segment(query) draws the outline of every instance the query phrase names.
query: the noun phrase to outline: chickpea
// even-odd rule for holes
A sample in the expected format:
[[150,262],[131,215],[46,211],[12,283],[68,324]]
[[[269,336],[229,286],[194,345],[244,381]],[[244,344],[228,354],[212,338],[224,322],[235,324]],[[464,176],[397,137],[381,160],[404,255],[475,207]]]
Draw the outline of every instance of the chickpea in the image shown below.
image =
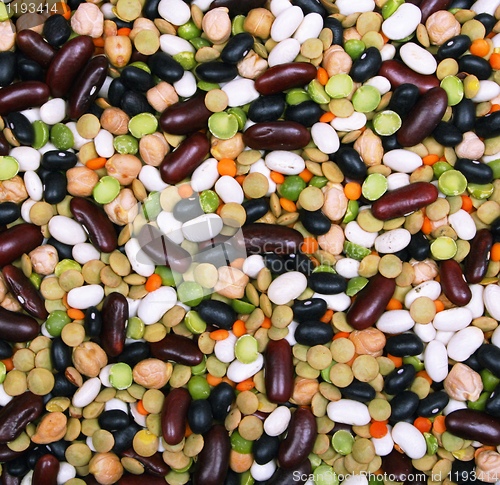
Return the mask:
[[239,75],[246,78],[251,79],[255,79],[266,71],[268,64],[266,60],[262,58],[252,50],[250,50],[243,60],[240,61],[237,65]]
[[36,432],[31,438],[34,443],[41,444],[46,444],[58,441],[64,437],[67,429],[67,417],[61,412],[52,412],[45,415],[37,427]]
[[343,33],[344,42],[348,41],[349,40],[361,40],[362,37],[357,30],[356,27],[352,27],[345,29]]
[[51,245],[44,245],[38,247],[29,253],[34,272],[44,275],[49,275],[53,273],[55,268],[59,261],[57,250]]
[[96,172],[86,167],[75,167],[70,169],[66,172],[67,176],[67,189],[70,195],[84,197],[91,196],[94,187],[100,179]]
[[20,203],[28,198],[28,194],[25,187],[23,179],[17,175],[10,179],[0,182],[0,202],[13,201],[11,202]]
[[244,21],[244,30],[254,36],[263,39],[267,39],[270,37],[270,33],[272,25],[275,19],[274,15],[267,9],[263,8],[257,8],[251,10],[248,14]]
[[228,40],[231,33],[231,21],[228,13],[228,9],[224,7],[220,7],[209,11],[204,15],[202,23],[202,29],[210,41],[215,44],[222,44]]
[[291,400],[293,400],[297,405],[301,406],[306,405],[310,405],[313,397],[319,390],[319,382],[315,379],[311,379],[299,377],[296,377],[294,381],[294,387]]
[[22,308],[19,302],[11,293],[7,293],[2,302],[0,306],[5,309],[13,312],[17,312],[21,311]]
[[120,36],[116,36],[108,37],[105,40],[104,50],[106,55],[113,66],[120,68],[125,67],[128,63],[131,57],[132,53],[132,44],[130,39],[126,36]]
[[498,452],[491,450],[487,450],[480,453],[479,454],[476,459],[476,475],[478,479],[484,482],[493,483],[497,481],[498,476],[500,472],[500,455]]
[[169,106],[178,102],[179,98],[177,93],[173,87],[168,82],[163,81],[158,84],[152,88],[148,90],[146,94],[148,101],[155,110],[162,112]]
[[249,277],[239,269],[227,266],[218,268],[218,280],[214,288],[216,292],[231,299],[238,299],[243,297],[245,293],[245,287],[249,281]]
[[120,109],[115,107],[106,108],[102,114],[100,119],[101,127],[106,130],[115,135],[124,135],[128,133],[128,125],[130,118],[124,111]]
[[127,155],[116,154],[107,160],[105,167],[109,175],[117,179],[120,183],[122,185],[126,186],[132,183],[133,180],[136,179],[142,167],[141,161],[133,155],[125,154]]
[[444,381],[444,387],[449,396],[454,399],[460,401],[464,401],[468,400],[473,402],[478,399],[483,389],[483,384],[480,375],[465,364],[457,363],[453,367]]
[[104,24],[104,15],[96,4],[86,2],[79,5],[75,13],[71,19],[71,27],[77,34],[84,35],[88,35],[93,38],[98,38],[103,34]]
[[333,45],[326,50],[323,57],[322,66],[327,70],[329,77],[339,74],[348,74],[352,66],[352,60],[350,56],[346,53],[342,47],[337,45]]
[[485,150],[485,146],[484,142],[480,140],[476,134],[472,132],[466,132],[463,136],[463,141],[456,146],[455,150],[457,157],[462,158],[466,158],[474,160],[480,159],[484,154]]
[[324,214],[332,221],[340,221],[346,212],[348,201],[340,184],[336,184],[328,183],[323,190],[325,197],[323,209]]
[[243,137],[242,133],[238,133],[234,136],[226,140],[222,140],[217,138],[213,136],[211,139],[211,152],[212,156],[218,160],[225,158],[229,158],[233,160],[242,152],[245,146],[243,141]]
[[106,366],[108,361],[107,356],[103,349],[96,343],[88,341],[83,343],[77,347],[74,348],[72,357],[75,368],[82,374],[89,377],[97,377],[101,369]]
[[318,243],[321,248],[329,253],[333,255],[338,255],[342,252],[344,244],[345,239],[343,229],[338,225],[332,223],[330,230],[325,234],[318,237]]
[[439,46],[446,42],[449,39],[460,34],[461,30],[460,24],[453,14],[451,12],[444,10],[439,10],[431,15],[427,20],[425,24],[431,43]]
[[14,47],[15,43],[16,32],[16,28],[14,24],[11,20],[7,20],[0,23],[0,52],[11,50]]
[[166,363],[158,359],[149,358],[137,363],[133,370],[133,378],[136,383],[148,389],[160,389],[166,385],[171,376],[173,369],[171,362]]
[[415,276],[413,283],[414,287],[426,281],[434,279],[438,273],[437,263],[433,260],[429,259],[426,259],[422,261],[411,260],[410,263],[413,268]]
[[104,209],[111,221],[118,225],[122,226],[127,224],[133,222],[138,213],[138,204],[136,199],[132,190],[128,189],[122,189],[119,194],[111,203],[104,205]]
[[157,132],[152,134],[142,137],[139,143],[139,148],[140,154],[144,162],[149,165],[156,166],[160,165],[165,156],[171,150],[164,136],[161,133]]
[[361,331],[354,330],[350,335],[349,338],[354,344],[356,353],[360,355],[370,355],[374,357],[377,357],[382,355],[386,340],[384,333],[374,327],[371,327]]
[[369,167],[379,165],[381,164],[384,151],[381,138],[374,133],[371,129],[366,129],[355,142],[353,147],[361,156],[365,164]]
[[89,471],[101,485],[111,485],[117,482],[123,476],[123,467],[118,456],[113,453],[107,452],[109,453],[96,453],[89,462]]

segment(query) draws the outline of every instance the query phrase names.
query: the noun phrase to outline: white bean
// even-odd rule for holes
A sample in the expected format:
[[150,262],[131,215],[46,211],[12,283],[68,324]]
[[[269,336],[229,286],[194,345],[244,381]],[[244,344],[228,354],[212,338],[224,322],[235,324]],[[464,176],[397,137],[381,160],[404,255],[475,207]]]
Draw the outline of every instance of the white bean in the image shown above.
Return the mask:
[[327,304],[327,308],[336,311],[344,311],[348,309],[351,303],[351,298],[344,293],[329,295],[324,294],[314,293],[312,298],[316,298],[323,299]]
[[133,270],[140,275],[145,277],[149,277],[154,273],[155,269],[155,265],[153,261],[143,252],[139,243],[136,238],[131,238],[125,245],[125,249],[126,255],[130,262]]
[[339,138],[337,133],[329,124],[325,123],[318,122],[313,125],[311,129],[311,135],[315,144],[323,153],[328,154],[332,154],[338,151],[340,144]]
[[216,214],[204,214],[186,222],[182,226],[182,232],[184,236],[188,241],[197,242],[203,242],[213,238],[220,234],[224,224],[220,216]]
[[231,330],[229,335],[226,339],[217,341],[214,348],[214,352],[217,359],[224,363],[231,363],[235,358],[235,346],[237,338]]
[[60,462],[59,470],[57,476],[57,485],[63,485],[70,480],[76,477],[76,471],[75,467],[67,462]]
[[82,265],[92,260],[100,260],[100,254],[97,250],[92,244],[88,243],[80,243],[75,245],[74,245],[72,249],[72,253],[73,259]]
[[390,191],[406,186],[410,184],[410,178],[408,174],[404,173],[393,173],[387,177],[388,185],[388,190]]
[[450,399],[447,406],[443,409],[443,413],[445,416],[452,412],[456,410],[463,409],[467,409],[467,404],[464,402],[458,401],[454,399],[450,398]]
[[292,320],[292,322],[288,325],[287,330],[288,328],[288,333],[286,337],[285,338],[290,345],[290,346],[294,346],[297,342],[295,338],[295,332],[297,328],[298,324],[298,322]]
[[321,15],[317,13],[308,13],[304,18],[297,30],[295,32],[293,36],[301,45],[307,40],[313,38],[317,38],[323,28],[324,23],[323,19]]
[[285,432],[291,419],[291,413],[289,408],[285,406],[278,406],[275,410],[271,412],[265,420],[263,425],[265,433],[271,436],[278,436]]
[[193,173],[191,177],[191,186],[194,192],[201,192],[205,190],[211,189],[219,178],[219,174],[217,168],[218,161],[214,158],[209,158],[200,165]]
[[224,203],[229,203],[231,202],[239,204],[243,203],[244,197],[244,193],[242,188],[238,182],[232,177],[227,175],[225,175],[218,179],[215,185],[215,190]]
[[57,123],[61,122],[65,119],[66,115],[66,103],[64,99],[60,98],[54,98],[44,103],[40,108],[40,120],[49,125],[53,125]]
[[173,213],[162,211],[158,216],[156,221],[160,230],[171,240],[177,244],[181,244],[184,239],[182,231],[182,222],[178,221],[173,215]]
[[250,79],[235,79],[226,84],[222,89],[228,97],[228,107],[238,107],[249,103],[261,96],[255,88],[255,82]]
[[351,221],[346,225],[345,230],[345,236],[347,240],[353,243],[366,248],[370,248],[374,246],[375,241],[378,236],[378,232],[369,232],[362,229],[356,221]]
[[41,155],[38,151],[31,147],[25,146],[21,146],[10,149],[9,155],[16,159],[19,165],[19,169],[21,172],[32,171],[36,171],[40,166],[41,159]]
[[427,297],[433,300],[435,300],[440,296],[441,292],[441,286],[439,282],[432,280],[428,280],[415,287],[406,294],[404,303],[405,307],[409,309],[411,305],[417,298],[422,297]]
[[425,439],[423,435],[416,427],[409,423],[405,422],[398,422],[393,428],[391,434],[394,441],[410,459],[421,459],[426,453],[427,447]]
[[271,461],[263,465],[259,465],[255,460],[250,469],[250,473],[253,478],[258,481],[265,481],[271,478],[277,467],[275,460],[271,460]]
[[442,382],[448,374],[448,357],[445,345],[437,340],[432,340],[427,346],[424,352],[424,362],[425,368],[430,378],[435,382]]
[[470,289],[471,289],[472,297],[469,303],[465,307],[471,311],[473,319],[478,318],[482,316],[484,312],[484,303],[483,299],[484,287],[478,283],[473,285],[469,285]]
[[48,228],[51,235],[57,240],[65,244],[72,245],[85,242],[87,240],[87,236],[81,224],[74,220],[67,217],[58,215],[51,218],[48,224]]
[[278,276],[271,284],[268,289],[268,296],[271,301],[277,305],[283,305],[300,296],[307,287],[307,279],[305,275],[296,271],[292,271]]
[[195,50],[192,44],[186,40],[180,37],[174,35],[168,34],[164,34],[160,36],[160,47],[162,51],[172,56],[174,56],[181,52],[190,52],[194,53]]
[[355,112],[348,117],[344,118],[338,117],[334,118],[330,123],[333,128],[338,131],[352,131],[357,130],[365,126],[367,119],[364,113]]
[[196,93],[197,87],[196,79],[194,75],[189,71],[185,71],[182,78],[178,81],[172,84],[178,95],[184,97],[191,97]]
[[344,258],[336,262],[335,268],[338,274],[348,279],[350,279],[359,276],[359,272],[358,272],[360,265],[360,261],[350,258]]
[[500,85],[493,81],[481,80],[479,83],[479,89],[476,95],[471,99],[475,103],[485,102],[491,100],[500,94]]
[[243,272],[253,279],[257,278],[258,274],[265,266],[264,260],[261,255],[251,255],[245,259],[244,263],[242,268]]
[[271,37],[275,42],[279,42],[292,36],[303,20],[304,16],[301,8],[297,6],[292,6],[282,11],[274,21],[271,28]]
[[376,438],[370,438],[374,446],[376,454],[379,456],[386,456],[393,450],[394,446],[394,442],[389,431],[384,437],[378,439]]
[[162,180],[159,170],[155,167],[150,165],[144,165],[139,173],[138,178],[144,185],[147,190],[151,192],[154,191],[160,192],[170,185],[166,183]]
[[477,14],[483,13],[487,13],[493,16],[496,10],[500,4],[500,0],[478,0],[469,8]]
[[171,287],[160,287],[160,288],[147,294],[141,301],[138,308],[138,317],[142,320],[145,325],[149,325],[158,322],[166,312],[172,308],[177,303],[177,295],[175,289]]
[[360,402],[348,399],[341,399],[338,401],[330,402],[327,407],[327,412],[328,416],[332,421],[340,423],[358,426],[363,426],[369,423],[371,419],[367,406]]
[[473,326],[470,326],[457,332],[450,340],[447,346],[448,356],[452,359],[458,362],[462,362],[468,359],[483,343],[484,335],[481,329]]
[[248,364],[244,364],[237,360],[234,360],[229,366],[227,370],[227,377],[234,382],[238,383],[248,379],[256,374],[263,368],[264,360],[262,354],[258,354],[257,359],[252,363]]
[[[429,52],[416,44],[411,42],[407,42],[401,47],[400,52],[401,58],[406,65],[415,72],[426,75],[430,75],[435,73],[437,68],[437,63],[433,55]],[[500,91],[500,86],[498,86]]]
[[191,16],[189,5],[181,0],[161,0],[158,6],[158,12],[162,18],[174,25],[180,26],[188,22]]
[[460,239],[465,240],[469,240],[473,239],[476,234],[477,230],[475,223],[473,219],[467,212],[461,209],[456,212],[448,216],[448,221],[450,225],[455,231]]
[[30,170],[25,172],[24,177],[24,181],[27,192],[31,199],[37,201],[41,201],[43,194],[43,185],[41,179],[35,171]]
[[390,40],[398,40],[406,38],[414,32],[421,20],[422,15],[420,9],[415,5],[407,3],[400,6],[396,11],[396,12],[386,19],[382,24],[382,31]]
[[[383,157],[383,161],[384,165],[388,166],[393,170],[397,172],[412,173],[419,167],[423,165],[422,158],[417,154],[408,150],[402,149],[397,149],[386,152]],[[404,4],[407,5],[413,5],[411,4]]]
[[486,309],[492,318],[496,320],[500,320],[500,286],[491,284],[486,286],[483,294],[483,298]]
[[276,150],[269,153],[265,158],[265,164],[270,170],[289,175],[296,175],[302,172],[305,168],[305,161],[301,156],[289,151]]
[[408,230],[400,228],[388,231],[377,237],[374,242],[375,248],[378,252],[383,253],[394,253],[399,251],[407,247],[410,242],[411,238],[411,234]]
[[335,5],[339,8],[340,14],[347,16],[356,13],[360,13],[373,11],[375,8],[375,4],[374,0],[357,0],[354,2],[351,0],[337,0]]
[[387,93],[391,90],[391,85],[389,81],[386,77],[380,76],[376,76],[372,78],[371,78],[363,84],[373,86],[379,91],[381,95],[383,95]]
[[435,342],[436,341],[438,341],[442,343],[446,346],[449,342],[456,332],[452,331],[444,331],[440,330],[436,332]]
[[24,201],[21,207],[21,218],[28,223],[32,223],[32,222],[29,215],[31,209],[36,203],[36,201],[31,199],[26,199],[28,200]]
[[75,393],[72,400],[72,405],[78,408],[78,407],[82,408],[90,404],[97,396],[101,388],[101,382],[98,377],[94,377],[87,380],[83,384]]
[[289,38],[280,42],[273,48],[268,57],[268,63],[269,67],[274,67],[274,66],[291,62],[296,58],[300,51],[300,42],[293,38]]
[[437,332],[433,325],[425,324],[415,324],[413,330],[418,337],[425,343],[427,343],[435,339]]
[[97,306],[102,300],[104,296],[104,289],[99,285],[85,285],[85,286],[74,288],[69,291],[67,295],[67,301],[70,306],[77,309],[83,310],[88,308],[92,306]]
[[465,328],[472,322],[472,313],[468,308],[462,307],[456,307],[437,313],[432,323],[436,330],[448,331],[452,331],[456,332]]
[[401,333],[410,330],[414,327],[415,323],[408,310],[395,310],[386,312],[380,317],[376,323],[376,327],[381,331],[385,333],[392,334]]

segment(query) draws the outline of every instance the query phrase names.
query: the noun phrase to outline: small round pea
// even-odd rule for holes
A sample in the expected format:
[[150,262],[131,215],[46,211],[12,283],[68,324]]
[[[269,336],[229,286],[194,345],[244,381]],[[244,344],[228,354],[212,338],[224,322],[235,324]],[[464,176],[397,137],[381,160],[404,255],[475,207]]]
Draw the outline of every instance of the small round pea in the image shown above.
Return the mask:
[[355,352],[355,348],[354,344],[351,340],[344,338],[338,338],[332,342],[330,349],[333,359],[334,360],[339,363],[346,363],[350,361],[354,356]]
[[376,378],[379,372],[379,366],[377,360],[373,357],[369,355],[359,355],[354,361],[352,365],[352,370],[354,377],[360,381],[365,382],[371,381]]
[[44,368],[35,368],[30,371],[27,378],[27,385],[29,390],[35,394],[43,396],[49,394],[52,390],[54,386],[55,381],[54,376],[52,372]]
[[158,451],[159,441],[158,437],[149,431],[147,430],[141,430],[134,436],[133,443],[133,447],[135,452],[144,457],[149,457],[154,455]]
[[436,307],[433,300],[427,297],[420,297],[413,301],[410,307],[410,316],[414,319],[416,323],[427,324],[431,322],[436,314]]
[[333,385],[341,388],[346,387],[351,384],[354,378],[352,370],[347,364],[337,363],[331,367],[330,374],[330,379]]
[[397,278],[401,273],[403,264],[401,260],[396,256],[392,254],[388,254],[383,256],[380,260],[378,269],[380,274],[387,278]]

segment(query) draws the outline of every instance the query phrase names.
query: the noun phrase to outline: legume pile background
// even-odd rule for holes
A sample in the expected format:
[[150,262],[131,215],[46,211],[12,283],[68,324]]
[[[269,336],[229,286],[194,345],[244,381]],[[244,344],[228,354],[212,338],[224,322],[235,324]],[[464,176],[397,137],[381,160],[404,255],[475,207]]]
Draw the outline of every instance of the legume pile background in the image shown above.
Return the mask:
[[128,0],[33,3],[17,0],[0,6],[0,477],[1,485],[292,485],[442,485],[500,482],[500,103],[500,0],[236,0]]

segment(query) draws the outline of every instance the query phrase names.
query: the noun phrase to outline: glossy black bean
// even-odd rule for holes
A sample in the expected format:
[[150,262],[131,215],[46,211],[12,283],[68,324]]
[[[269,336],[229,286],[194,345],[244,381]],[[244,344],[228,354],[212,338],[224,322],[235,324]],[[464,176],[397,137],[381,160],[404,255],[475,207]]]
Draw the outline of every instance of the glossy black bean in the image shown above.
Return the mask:
[[265,96],[261,96],[251,103],[248,112],[248,117],[253,121],[257,123],[259,122],[274,121],[280,119],[286,107],[285,96],[281,93]]
[[146,0],[142,11],[143,16],[151,20],[154,20],[160,17],[158,11],[158,6],[161,0]]
[[468,359],[463,362],[463,363],[473,369],[474,371],[479,372],[484,369],[483,365],[479,362],[478,357],[478,351],[476,350]]
[[301,253],[293,253],[284,255],[283,254],[284,265],[287,271],[296,271],[300,272],[308,277],[314,271],[315,267],[310,258],[307,257]]
[[414,379],[415,379],[416,371],[412,364],[403,364],[401,367],[397,368],[390,373],[385,377],[384,384],[384,390],[387,394],[394,395],[399,393],[403,391],[410,386]]
[[355,379],[352,383],[345,387],[340,389],[341,393],[344,398],[353,400],[364,403],[369,402],[375,398],[376,393],[374,388],[370,384],[366,382],[362,382]]
[[400,85],[395,89],[389,102],[388,109],[394,111],[400,115],[401,117],[405,117],[411,110],[416,103],[420,95],[419,88],[413,84],[405,83]]
[[398,357],[416,356],[422,353],[424,349],[423,343],[417,335],[413,333],[405,333],[397,335],[388,338],[386,342],[385,349],[388,354]]
[[353,64],[349,73],[353,81],[361,83],[366,81],[377,74],[381,66],[382,62],[381,54],[378,48],[372,46],[365,50],[357,60]]
[[43,81],[44,77],[44,72],[42,67],[40,64],[33,60],[25,58],[17,58],[17,73],[19,78],[23,81]]
[[65,344],[61,337],[57,337],[52,339],[52,343],[50,351],[51,359],[54,368],[59,372],[64,372],[68,366],[69,367],[73,365],[72,360],[72,348]]
[[103,429],[110,431],[113,431],[125,428],[129,425],[130,421],[129,415],[125,412],[121,410],[117,409],[105,411],[99,415],[98,420],[99,426]]
[[393,150],[402,148],[402,147],[397,140],[397,133],[394,134],[389,136],[383,136],[381,137],[382,141],[382,144],[385,152]]
[[240,248],[230,240],[223,242],[218,242],[205,247],[198,252],[194,257],[194,261],[201,264],[204,263],[212,264],[218,267],[229,264],[242,255]]
[[68,397],[74,396],[73,395],[78,388],[78,387],[68,380],[63,373],[58,373],[54,375],[55,381],[52,393],[57,396]]
[[448,40],[440,46],[437,52],[437,57],[439,60],[443,60],[447,58],[452,58],[458,60],[471,46],[472,42],[469,36],[465,35],[459,35],[454,37],[453,37]]
[[285,266],[285,262],[281,256],[274,253],[265,253],[263,256],[265,266],[275,275],[281,275],[287,272],[287,268]]
[[233,17],[237,15],[246,15],[250,10],[261,7],[265,4],[265,0],[247,0],[243,2],[239,0],[214,0],[210,5],[210,9],[222,7],[228,8],[230,16]]
[[214,61],[199,64],[195,69],[195,74],[203,81],[214,83],[219,83],[228,82],[234,79],[239,74],[236,66],[227,63]]
[[306,300],[298,301],[293,304],[292,308],[294,316],[294,320],[300,322],[304,322],[308,320],[321,318],[325,313],[327,309],[327,304],[325,300],[318,298],[311,298]]
[[492,234],[496,235],[500,235],[500,216],[499,216],[491,223],[490,230]]
[[[474,458],[468,461],[454,460],[452,463],[452,468],[451,472],[449,476],[450,480],[451,480],[459,485],[470,485],[475,484],[479,485],[481,482],[478,480],[472,480],[472,477],[474,477],[476,464]],[[454,0],[457,1],[462,1],[460,0]]]
[[[240,479],[241,475],[235,472],[230,468],[229,468],[225,479],[223,485],[240,485]],[[255,485],[256,481],[254,484]]]
[[0,360],[6,359],[12,356],[13,352],[13,350],[10,344],[4,340],[0,338]]
[[245,201],[242,205],[245,210],[246,214],[246,224],[252,223],[256,221],[262,217],[269,211],[269,207],[268,203],[265,198],[260,198],[256,199],[252,199]]
[[494,112],[483,117],[478,118],[475,123],[475,130],[477,135],[482,138],[490,138],[495,137],[500,135],[500,112]]
[[123,452],[132,446],[134,437],[139,430],[144,429],[133,421],[126,427],[118,429],[112,433],[114,438],[115,443],[113,447],[112,451],[119,454]]
[[460,158],[455,162],[454,169],[460,171],[466,178],[469,183],[483,184],[487,184],[493,182],[493,170],[488,164],[480,162],[480,161],[463,158]]
[[[122,19],[115,17],[111,19],[109,19],[116,23],[118,29],[123,28],[128,28],[132,29],[133,27],[133,22],[131,21],[126,21]],[[134,52],[133,55],[135,54]]]
[[346,291],[347,287],[347,281],[342,275],[326,272],[317,272],[310,275],[308,279],[308,287],[314,291],[321,294],[338,294]]
[[459,71],[464,72],[471,75],[475,75],[479,80],[484,80],[488,79],[492,72],[492,68],[488,61],[478,56],[472,55],[464,55],[458,59],[459,67]]
[[322,16],[322,17],[326,17],[327,13],[326,9],[322,6],[320,2],[316,0],[292,0],[292,4],[300,7],[305,15],[312,13],[316,13]]
[[72,250],[73,246],[64,244],[52,237],[50,237],[47,242],[47,244],[52,246],[56,249],[58,254],[59,260],[68,259],[73,259],[72,252]]
[[306,230],[311,233],[318,236],[326,234],[331,228],[331,221],[325,216],[321,210],[311,211],[301,210],[299,214],[300,214],[300,220]]
[[61,202],[66,197],[67,193],[67,182],[65,174],[61,172],[50,172],[44,180],[43,188],[44,190],[44,198],[47,203],[52,204],[57,204]]
[[317,122],[318,122],[324,112],[321,108],[316,102],[312,101],[305,101],[295,105],[288,106],[285,112],[284,119],[287,121],[291,121],[299,123],[306,127],[310,127]]
[[135,116],[142,113],[146,112],[154,114],[155,112],[148,102],[146,98],[143,94],[132,91],[126,91],[123,95],[121,99],[120,104],[121,109],[127,113],[131,117]]
[[264,432],[259,439],[254,442],[253,445],[252,452],[254,459],[259,465],[263,465],[270,462],[273,459],[277,457],[280,445],[280,441],[278,436],[269,436]]
[[223,62],[230,64],[236,64],[244,58],[252,48],[254,44],[254,40],[253,36],[245,32],[242,32],[230,38],[221,53],[220,58]]
[[138,363],[150,357],[150,348],[147,342],[137,342],[126,345],[124,349],[121,353],[119,357],[119,361],[127,364],[132,368]]
[[341,23],[338,19],[329,16],[324,19],[324,28],[327,28],[331,30],[333,35],[332,45],[336,45],[343,46],[344,42],[343,34],[344,30]]
[[30,145],[33,143],[35,135],[33,126],[26,116],[19,112],[13,112],[6,116],[6,124],[12,131],[15,137],[21,145]]
[[0,87],[6,86],[12,83],[16,76],[16,53],[9,51],[0,52]]
[[123,96],[128,90],[127,89],[119,77],[114,79],[110,84],[108,91],[108,100],[112,106],[119,107]]
[[410,459],[405,454],[401,453],[394,448],[390,453],[382,458],[382,469],[387,475],[392,477],[399,482],[405,481],[408,476],[412,473],[412,463]]
[[485,35],[486,37],[492,31],[497,21],[494,16],[485,12],[475,15],[474,19],[482,23],[486,30]]
[[470,131],[474,129],[476,118],[476,113],[475,106],[472,100],[465,97],[463,100],[452,108],[452,123],[463,133]]
[[461,131],[454,125],[450,122],[446,122],[440,121],[437,126],[432,133],[432,135],[438,143],[446,147],[453,147],[457,145],[463,141],[463,135]]
[[65,456],[65,452],[69,445],[69,442],[68,442],[63,439],[49,444],[51,453],[59,460],[62,461],[66,461]]
[[462,9],[468,9],[473,5],[474,1],[475,0],[453,0],[449,7],[450,10],[453,9],[457,8]]
[[184,70],[180,63],[175,60],[169,55],[163,52],[157,52],[148,59],[148,64],[153,74],[163,80],[170,83],[174,83],[180,80],[184,74]]
[[145,92],[155,86],[155,84],[152,75],[143,69],[133,66],[127,66],[122,70],[121,75],[121,80],[125,87],[131,90],[141,92]]
[[422,261],[428,257],[430,253],[430,245],[429,241],[423,232],[419,231],[411,236],[410,243],[407,248],[410,254],[410,256],[418,261]]
[[43,25],[43,35],[48,43],[50,45],[57,48],[62,46],[69,38],[71,34],[71,28],[69,25],[67,20],[60,14],[54,14],[46,19]]
[[213,417],[215,421],[222,421],[226,418],[229,413],[231,405],[235,397],[234,389],[226,382],[221,382],[211,390],[210,396],[208,397],[208,401],[211,407]]
[[0,224],[9,224],[13,222],[18,219],[21,215],[20,208],[16,203],[7,201],[7,202],[0,203]]
[[447,405],[449,401],[449,397],[447,393],[442,391],[430,393],[426,398],[420,400],[417,410],[417,415],[424,417],[433,417],[441,413],[442,411]]
[[500,348],[492,344],[483,344],[477,351],[477,357],[480,364],[491,372],[496,376],[500,378]]
[[9,461],[3,465],[6,469],[9,474],[15,477],[24,477],[28,473],[30,469],[26,460],[24,456],[20,456]]
[[237,318],[237,314],[231,306],[221,301],[209,299],[210,300],[204,300],[197,306],[196,310],[199,314],[199,315],[206,323],[211,324],[224,329],[231,329]]
[[391,412],[390,421],[394,423],[405,420],[413,415],[417,409],[419,405],[419,399],[418,395],[414,392],[406,390],[397,394],[391,401]]
[[51,171],[58,171],[60,170],[65,171],[75,166],[78,160],[76,155],[72,152],[60,150],[49,150],[43,154],[41,162],[41,166]]
[[299,344],[311,346],[319,345],[323,345],[330,341],[333,337],[333,327],[329,324],[319,321],[309,320],[299,324],[296,329],[295,334],[295,339]]
[[341,170],[344,175],[355,180],[361,180],[365,178],[367,174],[367,168],[363,160],[359,154],[354,148],[343,145],[341,147],[332,157]]
[[187,418],[190,429],[196,434],[205,434],[211,427],[213,422],[212,409],[211,404],[205,399],[200,399],[196,400],[193,400],[189,406]]
[[500,417],[500,385],[498,385],[488,397],[485,404],[485,412],[492,416],[496,417]]

